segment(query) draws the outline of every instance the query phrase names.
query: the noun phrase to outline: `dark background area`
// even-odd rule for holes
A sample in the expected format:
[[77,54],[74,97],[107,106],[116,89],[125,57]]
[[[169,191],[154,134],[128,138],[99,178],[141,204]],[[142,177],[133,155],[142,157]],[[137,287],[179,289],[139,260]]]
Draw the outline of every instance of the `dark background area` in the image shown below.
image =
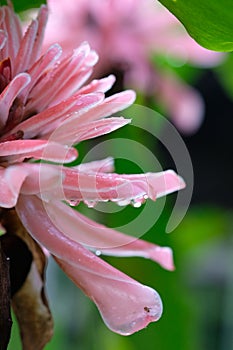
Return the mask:
[[200,129],[196,134],[188,137],[182,136],[190,153],[193,164],[195,181],[193,196],[193,203],[204,203],[221,206],[229,208],[233,207],[232,191],[233,169],[232,153],[233,147],[233,102],[223,88],[214,71],[205,70],[197,82],[196,87],[200,92],[204,99],[206,108],[205,117]]

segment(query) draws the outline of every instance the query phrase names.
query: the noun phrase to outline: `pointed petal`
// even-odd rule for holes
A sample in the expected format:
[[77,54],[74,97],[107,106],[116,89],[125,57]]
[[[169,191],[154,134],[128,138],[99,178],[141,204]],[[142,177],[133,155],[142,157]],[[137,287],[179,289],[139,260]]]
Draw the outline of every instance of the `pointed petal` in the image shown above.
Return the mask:
[[124,175],[112,173],[86,173],[77,171],[77,169],[63,167],[60,171],[64,174],[63,176],[64,180],[61,188],[57,190],[56,194],[48,192],[44,194],[42,189],[43,196],[47,199],[52,198],[68,200],[85,201],[94,201],[94,202],[110,200],[115,202],[120,205],[130,204],[132,201],[139,206],[148,198],[155,200],[160,197],[181,189],[185,187],[184,180],[171,170],[158,173],[151,173],[131,175]]
[[[99,100],[92,104],[92,108],[82,109],[80,110],[74,106],[72,111],[74,114],[71,113],[70,117],[66,119],[64,123],[58,127],[53,135],[54,141],[58,140],[59,142],[61,136],[65,139],[70,139],[69,132],[74,130],[74,122],[78,124],[80,130],[81,124],[87,124],[99,119],[107,117],[112,114],[122,110],[126,108],[132,104],[135,98],[135,94],[134,91],[128,90],[105,99],[102,102],[101,100],[103,96],[102,93],[93,93],[86,96],[95,96]],[[49,134],[44,136],[48,139]]]
[[89,45],[81,45],[70,55],[66,57],[62,60],[47,73],[38,83],[33,89],[30,96],[31,100],[28,108],[33,109],[36,104],[38,111],[38,106],[43,106],[43,110],[47,106],[51,106],[56,104],[70,96],[72,92],[77,91],[80,86],[87,78],[92,71],[92,67],[90,65],[89,67],[88,56],[90,53],[90,49]]
[[1,22],[0,27],[6,34],[7,32],[7,41],[0,53],[0,60],[2,60],[6,58],[7,57],[12,57],[13,62],[15,58],[19,48],[21,39],[22,39],[22,30],[20,21],[18,17],[14,12],[11,6],[3,6],[0,8],[1,18]]
[[[149,173],[145,174],[145,179],[143,174],[135,175],[124,175],[125,179],[132,181],[139,189],[144,188],[145,184],[147,189],[147,194],[151,199],[155,200],[155,199],[185,188],[185,183],[183,179],[172,170],[166,170],[166,171],[155,173]],[[146,181],[146,185],[145,182],[143,182]]]
[[113,172],[114,168],[114,161],[112,157],[107,157],[106,159],[93,161],[87,163],[83,163],[75,167],[78,171],[89,172],[95,172],[93,173],[100,172]]
[[34,63],[39,57],[41,53],[41,50],[44,38],[44,34],[47,21],[48,17],[48,7],[45,5],[41,5],[37,18],[38,24],[38,28],[36,36],[36,40],[35,40],[31,56],[31,63]]
[[119,93],[107,98],[99,105],[92,109],[86,113],[80,116],[80,123],[87,123],[93,120],[97,120],[98,119],[107,117],[128,107],[135,101],[136,96],[134,91],[130,90],[126,90],[126,91]]
[[84,94],[94,92],[105,92],[109,90],[112,86],[114,83],[116,79],[115,79],[114,75],[110,75],[107,77],[99,80],[95,80],[91,81],[91,83],[83,87],[79,90],[79,93]]
[[101,119],[96,121],[92,121],[87,124],[83,124],[79,126],[79,117],[74,115],[75,116],[70,118],[65,122],[64,122],[60,128],[55,132],[55,141],[58,142],[63,142],[61,143],[72,141],[73,144],[76,144],[84,140],[86,140],[107,134],[112,132],[126,125],[131,122],[131,120],[120,117]]
[[[162,312],[162,304],[158,293],[151,288],[143,285],[137,282],[121,272],[112,267],[84,248],[79,244],[67,238],[53,225],[44,208],[42,203],[38,198],[31,196],[20,196],[16,209],[19,216],[23,224],[30,234],[53,254],[63,269],[73,280],[96,304],[107,326],[113,331],[123,335],[129,335],[145,327],[151,322],[157,321],[160,317]],[[33,218],[36,214],[36,220]]]
[[[25,138],[32,138],[38,135],[42,136],[46,134],[51,128],[51,131],[57,127],[59,129],[55,131],[55,135],[60,132],[62,125],[60,126],[64,119],[72,118],[72,113],[78,116],[79,113],[86,111],[102,101],[105,96],[101,93],[92,93],[94,94],[82,95],[75,95],[66,100],[61,102],[53,107],[48,108],[26,120],[21,123],[11,131],[11,133],[16,132],[23,129]],[[70,141],[69,138],[68,136],[68,141]],[[54,140],[56,138],[54,135]]]
[[26,117],[30,113],[30,109],[34,102],[35,105],[35,103],[31,95],[29,101],[28,99],[28,95],[32,89],[43,75],[47,76],[46,75],[46,74],[53,64],[58,60],[62,53],[62,49],[61,48],[58,44],[54,44],[48,49],[46,53],[39,58],[28,70],[28,74],[30,75],[31,79],[31,81],[21,95],[22,99],[26,105],[25,106],[25,113]]
[[14,69],[13,74],[16,75],[26,70],[31,59],[31,55],[33,50],[34,40],[35,42],[38,27],[38,23],[37,20],[35,20],[31,22],[31,23],[23,37],[17,55],[15,59]]
[[29,75],[25,73],[20,73],[22,74],[17,75],[7,86],[1,94],[0,97],[0,126],[4,126],[6,124],[9,114],[9,110],[14,100],[20,93],[24,88],[26,86],[30,83],[30,79],[31,80]]
[[44,30],[47,19],[48,10],[46,6],[42,6],[38,14],[38,18],[32,21],[26,31],[21,41],[19,50],[15,59],[15,62],[13,74],[15,75],[21,72],[28,70],[37,59],[39,54],[40,53]]

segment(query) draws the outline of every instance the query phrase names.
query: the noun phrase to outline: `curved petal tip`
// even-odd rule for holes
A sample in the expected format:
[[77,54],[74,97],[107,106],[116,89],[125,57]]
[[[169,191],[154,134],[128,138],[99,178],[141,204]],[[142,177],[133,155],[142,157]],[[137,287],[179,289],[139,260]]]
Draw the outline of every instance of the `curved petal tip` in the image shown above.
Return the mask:
[[114,332],[125,336],[130,335],[146,327],[149,323],[158,321],[162,314],[163,308],[161,299],[158,293],[153,289],[147,286],[139,285],[138,291],[139,292],[138,296],[136,290],[137,288],[135,284],[134,289],[134,295],[128,295],[128,301],[126,297],[124,302],[120,304],[116,302],[116,304],[112,298],[112,305],[110,309],[109,304],[107,308],[103,305],[97,304],[97,306],[104,321],[108,328]]

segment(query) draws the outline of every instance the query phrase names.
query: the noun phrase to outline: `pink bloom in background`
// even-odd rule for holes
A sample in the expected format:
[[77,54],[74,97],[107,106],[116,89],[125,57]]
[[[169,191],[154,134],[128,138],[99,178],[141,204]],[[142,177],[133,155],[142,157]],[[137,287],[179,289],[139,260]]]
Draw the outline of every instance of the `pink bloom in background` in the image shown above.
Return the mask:
[[[101,250],[102,254],[121,256],[140,256],[154,260],[169,270],[173,269],[172,251],[166,247],[160,247],[142,240],[136,240],[131,237],[103,226],[83,216],[69,205],[83,201],[88,204],[108,200],[119,203],[142,202],[149,198],[153,200],[184,187],[184,181],[172,171],[131,175],[119,175],[113,172],[113,160],[109,158],[73,167],[63,166],[77,159],[77,151],[72,145],[84,140],[108,133],[130,122],[126,118],[109,116],[126,108],[134,102],[135,93],[130,90],[105,98],[105,92],[115,83],[112,75],[85,85],[98,59],[97,55],[85,42],[69,54],[62,56],[62,48],[57,44],[52,45],[42,56],[41,51],[44,30],[47,19],[47,6],[42,6],[37,18],[30,25],[23,36],[20,22],[10,6],[2,6],[0,10],[0,85],[1,89],[0,102],[0,182],[1,186],[0,205],[1,209],[15,208],[22,223],[28,232],[40,245],[48,250],[66,273],[96,304],[106,324],[115,332],[126,335],[139,330],[151,322],[159,319],[162,312],[162,303],[156,291],[139,283],[100,259],[95,252]],[[102,16],[107,16],[105,7]]]
[[151,58],[152,54],[178,59],[181,65],[187,63],[202,67],[210,67],[219,63],[222,59],[223,55],[203,48],[190,38],[175,17],[154,0],[100,0],[78,0],[67,1],[63,0],[47,0],[51,14],[48,24],[45,37],[45,48],[59,38],[66,52],[86,39],[94,49],[102,54],[95,70],[95,77],[99,77],[114,69],[123,71],[125,86],[133,88],[150,96],[155,96],[158,102],[164,106],[165,110],[171,117],[176,126],[184,132],[188,133],[197,130],[201,123],[204,111],[204,107],[202,99],[198,92],[175,75],[164,71],[152,64]]

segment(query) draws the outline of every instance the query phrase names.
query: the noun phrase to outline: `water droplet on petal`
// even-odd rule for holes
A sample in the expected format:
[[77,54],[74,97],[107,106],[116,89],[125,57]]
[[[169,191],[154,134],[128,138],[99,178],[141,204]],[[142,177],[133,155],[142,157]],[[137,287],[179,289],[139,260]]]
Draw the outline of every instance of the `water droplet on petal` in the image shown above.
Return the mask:
[[91,201],[85,200],[84,199],[84,203],[89,207],[87,208],[93,208],[99,203],[97,201],[89,200]]
[[142,207],[141,206],[144,202],[145,204],[145,196],[140,197],[136,198],[135,198],[131,201],[131,205],[136,208]]
[[77,206],[80,202],[79,200],[75,199],[70,199],[67,201],[69,205],[75,207],[73,206]]
[[134,208],[138,208],[141,207],[142,203],[143,202],[138,201],[134,201],[134,200],[130,203],[132,204]]
[[112,200],[112,201],[117,203],[117,205],[121,206],[125,206],[129,204],[130,204],[131,201],[129,199],[125,199],[123,200]]
[[99,256],[101,255],[101,251],[100,250],[96,250],[95,253],[98,257]]

